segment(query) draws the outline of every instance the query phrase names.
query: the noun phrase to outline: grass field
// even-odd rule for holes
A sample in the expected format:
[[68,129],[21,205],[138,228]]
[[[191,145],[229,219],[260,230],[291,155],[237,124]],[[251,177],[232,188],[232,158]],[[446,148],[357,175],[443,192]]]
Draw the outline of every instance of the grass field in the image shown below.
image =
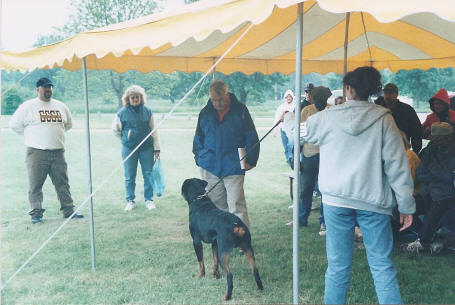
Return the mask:
[[[124,203],[123,170],[119,169],[94,198],[94,210],[97,269],[91,271],[88,210],[85,206],[81,211],[86,217],[82,220],[71,221],[59,233],[1,293],[2,304],[195,304],[224,303],[221,299],[226,287],[225,276],[218,281],[209,275],[201,279],[194,279],[198,271],[197,263],[188,229],[188,208],[180,194],[181,184],[185,178],[199,176],[191,151],[196,117],[192,115],[183,115],[163,123],[160,133],[162,142],[162,159],[167,185],[164,196],[155,199],[158,208],[150,212],[146,210],[142,200],[142,177],[138,174],[137,187],[137,206],[130,214],[123,211]],[[292,229],[283,225],[292,218],[292,211],[287,208],[290,203],[288,179],[281,174],[289,171],[285,164],[279,137],[270,136],[263,141],[258,167],[247,173],[245,189],[251,222],[251,230],[257,263],[265,288],[262,292],[255,290],[254,280],[246,259],[235,254],[231,259],[231,268],[234,278],[233,301],[225,303],[259,304],[292,303]],[[58,227],[63,221],[53,186],[48,180],[44,188],[45,223],[32,225],[28,216],[27,183],[22,138],[4,127],[1,132],[1,275],[3,284],[22,264]],[[394,255],[404,303],[416,303],[455,304],[455,289],[454,256],[430,257],[413,257],[396,251]],[[312,213],[308,227],[300,230],[300,303],[323,303],[324,273],[326,268],[325,241],[318,233],[317,211]],[[92,169],[94,190],[109,176],[120,163],[120,142],[109,131],[112,115],[93,114],[91,118]],[[87,166],[83,115],[75,117],[75,129],[67,134],[66,157],[68,162],[71,190],[77,206],[88,197]],[[377,303],[372,280],[364,251],[355,249],[349,303]],[[271,124],[271,120],[255,116],[261,137]],[[210,247],[206,245],[204,249],[206,266],[209,272],[212,261]],[[8,117],[2,117],[1,127],[7,126]]]

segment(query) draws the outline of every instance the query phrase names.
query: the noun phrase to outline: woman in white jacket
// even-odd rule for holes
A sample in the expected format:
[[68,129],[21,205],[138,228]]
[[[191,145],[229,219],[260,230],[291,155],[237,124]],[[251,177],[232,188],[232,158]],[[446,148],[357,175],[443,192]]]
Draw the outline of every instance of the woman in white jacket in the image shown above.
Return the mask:
[[[281,138],[284,149],[285,158],[288,165],[292,165],[290,163],[293,156],[293,143],[292,138],[288,138],[285,131],[283,127],[283,123],[284,117],[287,113],[292,113],[295,107],[294,96],[293,92],[291,90],[287,90],[284,95],[284,99],[283,103],[279,105],[275,113],[274,124],[281,121],[278,127],[280,131]],[[276,133],[273,134],[276,136]]]
[[319,112],[308,119],[303,134],[303,141],[312,143],[320,147],[319,186],[324,204],[324,214],[327,228],[326,239],[326,247],[328,266],[325,276],[325,292],[324,301],[328,304],[345,304],[349,284],[354,236],[354,228],[357,221],[363,234],[363,239],[379,303],[384,304],[397,304],[402,302],[398,284],[396,278],[396,271],[391,258],[393,240],[390,222],[393,207],[397,204],[401,215],[402,231],[412,223],[412,215],[416,209],[413,197],[413,184],[406,155],[398,129],[389,110],[368,101],[369,97],[381,91],[381,77],[378,71],[371,67],[361,67],[345,75],[343,82],[346,91],[347,103]]

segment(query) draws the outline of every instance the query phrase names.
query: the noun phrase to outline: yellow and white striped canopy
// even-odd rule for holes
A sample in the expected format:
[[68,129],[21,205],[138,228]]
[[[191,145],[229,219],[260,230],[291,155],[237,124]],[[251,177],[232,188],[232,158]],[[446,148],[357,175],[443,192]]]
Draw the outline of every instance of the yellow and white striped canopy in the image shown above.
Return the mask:
[[244,0],[222,1],[204,0],[169,13],[154,14],[126,22],[78,34],[71,38],[54,44],[19,53],[3,51],[1,61],[3,70],[28,70],[60,67],[70,70],[81,69],[81,58],[86,57],[87,68],[92,70],[111,69],[121,73],[130,70],[145,72],[156,70],[166,73],[177,70],[185,72],[206,71],[252,24],[253,26],[219,64],[215,70],[228,74],[239,71],[246,73],[260,72],[267,74],[278,72],[288,74],[295,71],[297,3],[304,2],[303,49],[302,73],[314,72],[323,73],[332,72],[343,73],[346,12],[350,12],[348,55],[348,69],[371,64],[379,69],[389,69],[394,72],[400,69],[455,67],[455,0],[318,0]]

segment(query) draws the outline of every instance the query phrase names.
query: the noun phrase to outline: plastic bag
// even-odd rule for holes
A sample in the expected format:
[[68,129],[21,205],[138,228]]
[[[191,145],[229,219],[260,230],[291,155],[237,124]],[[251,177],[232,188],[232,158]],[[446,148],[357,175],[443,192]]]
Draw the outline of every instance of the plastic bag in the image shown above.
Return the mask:
[[161,162],[161,158],[158,158],[155,163],[152,170],[152,181],[153,179],[152,186],[154,194],[158,196],[158,197],[162,195],[164,191],[166,186],[163,172]]

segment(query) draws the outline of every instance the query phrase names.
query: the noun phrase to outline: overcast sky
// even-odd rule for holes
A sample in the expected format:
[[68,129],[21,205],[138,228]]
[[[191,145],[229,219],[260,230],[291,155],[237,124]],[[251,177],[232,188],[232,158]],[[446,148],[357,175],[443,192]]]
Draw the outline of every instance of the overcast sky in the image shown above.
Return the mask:
[[[0,0],[2,4],[1,16],[2,40],[1,48],[8,50],[24,50],[32,47],[39,35],[47,35],[53,32],[51,27],[60,27],[64,25],[68,18],[71,12],[70,0]],[[184,0],[166,0],[165,5],[166,9],[172,9],[173,6],[184,4]]]
[[9,50],[22,50],[30,48],[37,40],[39,34],[46,35],[52,33],[52,27],[60,27],[64,25],[68,18],[70,11],[70,0],[2,0],[1,18],[2,26],[2,48]]

